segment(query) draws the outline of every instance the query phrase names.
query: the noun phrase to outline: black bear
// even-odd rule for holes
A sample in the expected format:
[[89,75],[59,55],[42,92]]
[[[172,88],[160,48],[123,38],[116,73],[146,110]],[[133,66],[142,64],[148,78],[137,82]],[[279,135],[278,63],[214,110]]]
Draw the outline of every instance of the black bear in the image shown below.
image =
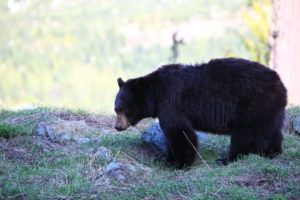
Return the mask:
[[166,65],[147,75],[124,82],[121,78],[118,78],[119,91],[115,101],[115,110],[117,117],[115,128],[120,131],[125,130],[128,126],[137,124],[142,119],[148,117],[158,117],[162,129],[167,138],[168,146],[167,161],[173,163],[179,168],[192,165],[197,154],[198,142],[194,129],[217,134],[230,135],[231,139],[228,154],[224,157],[216,160],[224,164],[236,160],[239,156],[251,153],[271,157],[282,152],[281,146],[283,137],[281,131],[285,114],[285,107],[287,103],[287,92],[277,73],[259,63],[237,58],[222,58],[212,60],[207,63],[193,65],[173,64]]

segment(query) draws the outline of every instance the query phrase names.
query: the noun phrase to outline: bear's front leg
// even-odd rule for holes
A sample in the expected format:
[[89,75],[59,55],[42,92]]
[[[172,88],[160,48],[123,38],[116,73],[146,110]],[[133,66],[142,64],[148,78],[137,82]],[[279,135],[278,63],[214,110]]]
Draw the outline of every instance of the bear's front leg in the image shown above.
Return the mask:
[[169,163],[176,163],[176,167],[179,169],[190,166],[194,163],[197,154],[198,144],[197,136],[192,128],[187,124],[181,123],[185,120],[182,121],[177,123],[167,124],[163,122],[159,122],[161,123],[162,129],[167,139],[168,148],[167,161]]

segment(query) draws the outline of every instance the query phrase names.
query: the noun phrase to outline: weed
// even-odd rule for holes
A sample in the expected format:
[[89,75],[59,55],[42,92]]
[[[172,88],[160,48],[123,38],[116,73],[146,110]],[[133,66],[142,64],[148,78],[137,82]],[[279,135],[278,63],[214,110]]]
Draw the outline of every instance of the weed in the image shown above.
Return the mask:
[[30,133],[23,127],[21,126],[13,126],[2,123],[0,125],[0,137],[8,138],[13,137],[20,135],[26,135]]

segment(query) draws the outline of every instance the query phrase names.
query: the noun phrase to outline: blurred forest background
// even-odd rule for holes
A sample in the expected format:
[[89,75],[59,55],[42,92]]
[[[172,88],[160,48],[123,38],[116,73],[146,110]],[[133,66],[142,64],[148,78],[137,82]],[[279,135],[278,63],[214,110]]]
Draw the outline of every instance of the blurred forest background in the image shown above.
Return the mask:
[[173,44],[172,35],[176,33],[179,40],[183,39],[184,43],[178,46],[178,56],[175,62],[188,63],[208,62],[211,58],[236,56],[259,61],[268,65],[269,55],[268,41],[271,18],[271,0],[233,0],[229,1],[217,0],[51,0],[1,0],[0,5],[0,106],[5,108],[30,104],[61,107],[87,109],[109,113],[113,111],[114,98],[118,90],[116,80],[119,76],[125,79],[141,76],[154,70],[162,64],[168,63],[172,54],[171,48]]

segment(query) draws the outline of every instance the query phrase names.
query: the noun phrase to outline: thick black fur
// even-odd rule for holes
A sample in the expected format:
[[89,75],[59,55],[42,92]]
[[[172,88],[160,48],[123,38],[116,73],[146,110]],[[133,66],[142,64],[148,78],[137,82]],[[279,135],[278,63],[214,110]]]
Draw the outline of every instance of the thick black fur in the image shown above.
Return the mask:
[[239,156],[251,153],[271,157],[282,152],[282,135],[281,130],[285,114],[285,107],[287,103],[287,92],[277,73],[259,63],[237,58],[225,58],[223,59],[215,59],[203,64],[192,65],[172,64],[164,66],[145,76],[129,80],[121,87],[116,99],[116,109],[124,112],[129,121],[133,125],[143,118],[150,117],[158,117],[162,128],[167,138],[169,152],[167,158],[168,162],[175,162],[178,168],[193,165],[197,152],[198,144],[194,129],[217,134],[231,135],[230,149],[226,157],[217,160],[224,164],[236,160]]

